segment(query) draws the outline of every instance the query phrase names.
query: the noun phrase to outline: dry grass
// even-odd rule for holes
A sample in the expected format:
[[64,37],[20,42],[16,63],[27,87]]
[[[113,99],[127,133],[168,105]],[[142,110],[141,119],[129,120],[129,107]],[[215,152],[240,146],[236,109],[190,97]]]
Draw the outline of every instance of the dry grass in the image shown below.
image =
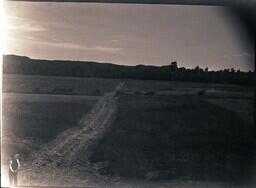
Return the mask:
[[67,129],[77,126],[80,118],[90,110],[97,100],[97,98],[77,97],[72,98],[69,96],[65,97],[61,96],[52,96],[46,95],[40,96],[33,94],[26,95],[22,94],[4,94],[3,103],[3,147],[5,151],[5,161],[9,161],[6,159],[13,153],[19,152],[25,160],[32,151],[39,149],[43,144],[53,139],[61,132]]
[[[160,185],[164,187],[225,187],[230,185],[229,183],[224,185],[208,182],[231,181],[247,181],[252,172],[253,160],[252,146],[253,142],[253,132],[251,116],[252,108],[252,88],[241,87],[230,85],[171,82],[149,81],[126,80],[125,88],[116,95],[119,97],[117,117],[114,123],[99,142],[91,148],[93,153],[90,160],[102,175],[93,183],[87,182],[96,177],[86,176],[78,171],[78,176],[71,174],[67,175],[68,169],[61,170],[53,176],[45,172],[51,178],[55,185],[98,185],[102,183],[103,188],[108,181],[110,187],[156,187]],[[107,92],[112,91],[114,87],[120,80],[85,78],[77,78],[5,75],[4,90],[12,93],[4,93],[3,115],[5,147],[20,152],[24,158],[33,151],[40,149],[42,145],[53,139],[65,130],[76,126],[79,119],[91,109],[100,96]],[[207,90],[205,96],[197,96],[197,91],[201,89]],[[80,154],[76,158],[82,157],[86,145],[79,150]],[[129,178],[128,180],[116,181],[114,177],[122,177]],[[162,179],[158,183],[150,181]],[[194,185],[196,181],[205,183]],[[61,88],[56,92],[55,87]],[[108,177],[105,182],[101,179]],[[171,181],[165,183],[164,179]],[[135,178],[140,180],[130,179]]]
[[90,160],[95,163],[104,161],[106,165],[102,167],[99,171],[103,174],[137,178],[156,179],[208,180],[213,181],[230,181],[243,180],[250,176],[253,157],[252,148],[253,140],[252,127],[233,112],[215,105],[209,103],[196,96],[153,96],[131,95],[122,95],[119,101],[119,109],[117,118],[112,128],[95,148],[94,154]]
[[119,82],[118,80],[112,79],[87,78],[67,77],[45,76],[25,75],[3,75],[3,91],[11,93],[41,93],[52,94],[83,95],[88,95],[95,96],[95,95],[99,96],[104,95],[104,93],[112,91]]

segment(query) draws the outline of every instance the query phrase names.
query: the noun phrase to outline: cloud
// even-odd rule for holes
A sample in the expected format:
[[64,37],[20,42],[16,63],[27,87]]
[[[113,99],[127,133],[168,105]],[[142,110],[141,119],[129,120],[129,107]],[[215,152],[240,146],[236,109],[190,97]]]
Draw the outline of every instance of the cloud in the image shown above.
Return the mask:
[[19,18],[21,17],[7,15],[7,29],[9,30],[13,30],[21,32],[37,32],[46,31],[47,29],[41,25],[37,23],[30,20],[31,19]]
[[46,31],[46,28],[39,26],[37,26],[26,23],[27,24],[19,25],[9,25],[7,26],[8,30],[17,30],[23,32],[37,32]]
[[243,53],[230,54],[226,54],[222,57],[225,58],[252,58],[256,55],[245,52],[241,52]]
[[112,47],[97,46],[90,48],[86,48],[89,49],[103,52],[112,53],[120,53],[122,50],[122,48]]
[[53,47],[61,49],[80,50],[92,51],[108,53],[113,54],[119,54],[123,50],[122,48],[107,46],[102,46],[98,45],[94,46],[88,46],[80,44],[68,42],[58,42],[54,40],[50,41],[41,41],[34,37],[33,37],[29,36],[31,37],[16,38],[12,38],[8,40],[12,40],[12,44],[14,41],[18,41],[18,44],[21,40],[23,44],[24,43],[30,43],[43,46]]
[[59,42],[48,42],[40,41],[40,44],[44,45],[51,46],[59,48],[63,48],[77,50],[81,50],[94,51],[110,53],[114,54],[119,53],[121,52],[122,48],[111,47],[101,46],[87,46],[79,44],[71,43],[67,42],[61,43],[63,42],[57,43]]

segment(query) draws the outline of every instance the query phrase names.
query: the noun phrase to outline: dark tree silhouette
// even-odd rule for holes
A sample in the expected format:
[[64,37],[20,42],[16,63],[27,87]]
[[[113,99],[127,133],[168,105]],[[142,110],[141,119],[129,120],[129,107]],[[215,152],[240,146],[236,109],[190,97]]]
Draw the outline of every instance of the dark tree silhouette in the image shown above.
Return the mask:
[[211,83],[227,83],[245,85],[254,85],[255,81],[255,71],[243,72],[238,69],[236,72],[234,68],[215,71],[209,71],[207,66],[204,70],[198,66],[193,69],[188,69],[184,67],[178,67],[178,63],[176,61],[172,61],[170,65],[160,66],[162,67],[154,66],[148,66],[144,65],[130,66],[118,65],[107,63],[88,62],[72,61],[64,61],[56,60],[52,61],[48,60],[40,60],[32,59],[23,56],[5,55],[3,65],[3,72],[6,74],[21,74],[40,75],[61,76],[84,77],[118,78],[125,79],[136,79],[159,80],[182,81],[202,82]]

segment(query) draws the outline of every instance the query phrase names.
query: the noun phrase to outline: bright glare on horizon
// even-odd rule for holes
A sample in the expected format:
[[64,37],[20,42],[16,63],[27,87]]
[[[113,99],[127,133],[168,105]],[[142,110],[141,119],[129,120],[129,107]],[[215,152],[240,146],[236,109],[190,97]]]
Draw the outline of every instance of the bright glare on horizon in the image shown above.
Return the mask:
[[7,25],[6,16],[4,8],[4,0],[0,0],[0,15],[1,13],[0,18],[0,42],[1,40],[0,44],[1,54],[5,53],[6,44],[7,36]]

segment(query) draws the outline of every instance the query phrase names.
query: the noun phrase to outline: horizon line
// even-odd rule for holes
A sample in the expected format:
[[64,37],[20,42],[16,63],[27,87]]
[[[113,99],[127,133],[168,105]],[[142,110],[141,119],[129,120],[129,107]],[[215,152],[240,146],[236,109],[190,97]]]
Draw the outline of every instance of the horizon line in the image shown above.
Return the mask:
[[234,67],[230,68],[218,69],[212,69],[209,67],[204,67],[206,68],[201,67],[198,65],[196,65],[192,68],[181,66],[179,67],[178,65],[178,61],[176,60],[171,60],[169,64],[159,65],[141,64],[132,65],[122,64],[108,62],[104,62],[91,60],[84,60],[60,59],[43,59],[30,57],[25,55],[9,54],[3,54],[3,56],[10,56],[23,57],[28,58],[32,60],[36,60],[51,61],[66,61],[71,62],[88,63],[95,63],[106,64],[120,66],[132,67],[141,66],[151,67],[155,67],[162,68],[160,67],[170,66],[172,62],[176,62],[177,64],[177,68],[185,68],[187,70],[192,70],[196,68],[197,67],[204,70],[207,68],[210,73],[211,71],[215,72],[227,70],[233,69],[236,71],[240,70],[240,72],[248,73],[251,72],[255,72],[255,69],[253,70],[244,71],[239,69],[235,69]]

